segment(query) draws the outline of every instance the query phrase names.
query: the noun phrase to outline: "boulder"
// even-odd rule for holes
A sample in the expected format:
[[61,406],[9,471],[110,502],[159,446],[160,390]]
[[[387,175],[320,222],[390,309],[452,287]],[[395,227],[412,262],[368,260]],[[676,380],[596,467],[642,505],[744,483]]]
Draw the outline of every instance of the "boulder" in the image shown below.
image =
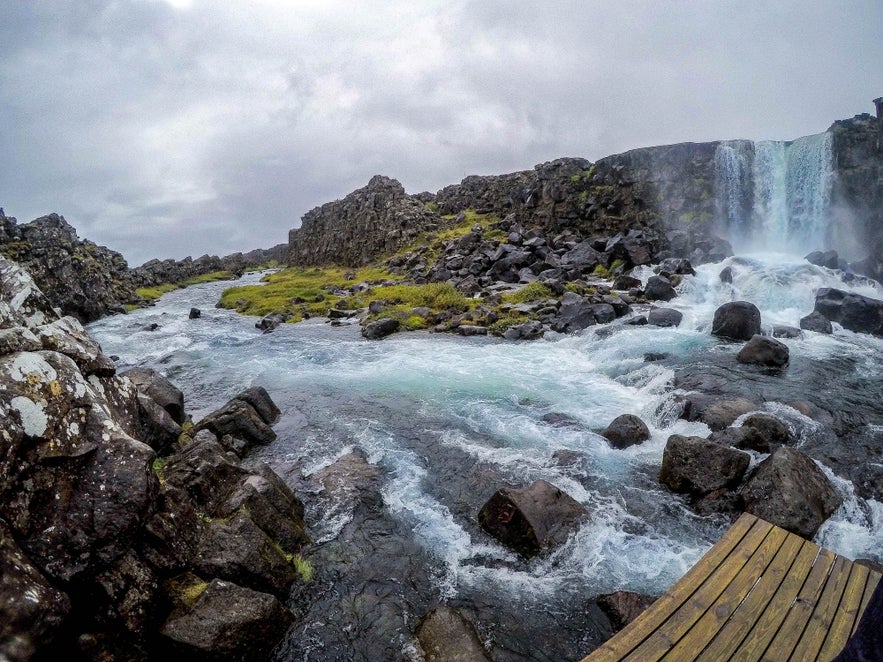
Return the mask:
[[682,320],[683,315],[680,311],[670,308],[654,308],[648,313],[647,320],[647,324],[662,327],[678,327]]
[[815,311],[800,319],[799,323],[800,329],[826,334],[833,334],[833,327],[830,321],[822,314]]
[[698,437],[689,437],[678,435],[671,435],[668,440],[664,452],[659,478],[660,482],[673,491],[699,497],[704,496],[723,488],[731,489],[738,485],[748,468],[750,461],[749,455]]
[[731,266],[726,266],[719,274],[719,278],[722,283],[732,284],[733,280],[733,270]]
[[542,323],[536,320],[531,320],[522,324],[508,328],[502,336],[508,340],[535,340],[543,337],[544,332]]
[[398,320],[391,318],[383,318],[369,323],[365,325],[361,332],[362,336],[370,340],[379,339],[394,333],[399,330],[400,324]]
[[742,348],[737,354],[736,358],[739,363],[750,364],[772,367],[784,367],[789,361],[789,350],[787,346],[779,341],[765,336],[755,335]]
[[148,368],[133,368],[121,374],[130,379],[136,386],[139,392],[144,393],[152,399],[161,407],[166,410],[175,422],[180,425],[184,423],[185,417],[183,393],[166,378],[155,370]]
[[189,319],[197,319],[201,318],[201,310],[197,308],[191,308],[189,312]]
[[183,654],[203,659],[254,660],[266,660],[293,621],[292,615],[273,595],[248,589],[216,578],[209,583],[189,610],[175,610],[162,627],[161,633]]
[[644,288],[644,295],[649,300],[659,300],[668,301],[676,297],[677,295],[669,279],[662,276],[651,276]]
[[657,268],[657,273],[662,274],[695,275],[696,273],[689,260],[684,258],[667,258],[660,263]]
[[763,434],[753,427],[730,427],[714,432],[707,438],[711,441],[726,446],[730,446],[742,450],[753,450],[758,452],[767,453],[771,452],[772,448],[768,439],[763,436]]
[[802,338],[803,335],[800,329],[795,327],[784,325],[774,325],[772,328],[772,337],[777,338],[784,338],[795,339]]
[[480,510],[478,517],[481,526],[504,544],[527,557],[533,556],[544,550],[561,544],[588,513],[584,507],[563,491],[544,480],[539,480],[524,488],[503,488],[497,491]]
[[625,275],[619,275],[613,282],[612,289],[616,290],[627,291],[633,288],[639,288],[641,285],[641,281],[633,276]]
[[698,393],[691,393],[686,396],[684,410],[682,416],[685,420],[694,421],[699,420],[707,424],[712,431],[721,430],[730,426],[739,416],[757,409],[757,405],[753,402],[744,398],[726,399],[719,399]]
[[286,322],[287,318],[283,313],[270,313],[264,317],[255,324],[255,327],[261,330],[265,333],[270,333],[276,329],[277,327]]
[[608,440],[613,448],[623,449],[650,439],[650,432],[647,426],[639,417],[629,414],[623,414],[614,419],[600,434]]
[[489,662],[490,658],[482,645],[473,625],[468,621],[454,608],[441,604],[427,613],[418,624],[416,634],[426,662]]
[[275,424],[279,419],[282,414],[264,387],[258,386],[252,386],[237,394],[233,399],[242,401],[250,405],[267,425]]
[[761,315],[759,310],[754,304],[744,301],[727,302],[719,307],[714,314],[711,333],[716,336],[733,340],[748,340],[761,332]]
[[789,447],[782,447],[758,465],[741,490],[746,511],[810,540],[822,524],[842,504],[842,498],[833,485],[810,457]]
[[246,442],[240,454],[244,453],[250,447],[257,444],[264,445],[276,439],[276,434],[254,407],[245,400],[234,398],[217,410],[209,414],[195,425],[192,429],[193,435],[202,430],[210,430],[219,438],[227,435]]
[[818,312],[830,321],[839,323],[846,329],[856,332],[867,333],[883,337],[883,301],[860,295],[832,288],[820,288],[816,294],[814,313]]
[[656,601],[657,597],[630,591],[621,590],[612,593],[600,595],[597,599],[598,606],[609,618],[614,633],[622,629],[643,613],[646,609]]
[[824,267],[831,269],[837,269],[839,264],[839,257],[837,252],[833,250],[827,251],[814,251],[804,257],[811,264]]
[[768,414],[760,413],[755,413],[747,417],[742,423],[742,428],[754,428],[764,440],[768,449],[762,452],[771,452],[768,450],[784,445],[792,445],[796,440],[794,435],[786,423],[775,417]]
[[169,413],[152,399],[144,393],[138,391],[137,398],[139,417],[139,438],[160,455],[166,455],[174,449],[182,432],[182,427],[173,419]]

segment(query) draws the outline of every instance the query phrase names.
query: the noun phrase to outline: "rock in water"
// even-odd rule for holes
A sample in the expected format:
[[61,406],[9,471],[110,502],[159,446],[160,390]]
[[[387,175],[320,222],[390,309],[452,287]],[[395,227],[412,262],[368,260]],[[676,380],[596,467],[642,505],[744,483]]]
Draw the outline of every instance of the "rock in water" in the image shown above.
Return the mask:
[[644,422],[638,417],[630,414],[624,414],[614,419],[600,434],[606,438],[614,448],[623,449],[650,439],[650,433],[648,428]]
[[826,334],[833,334],[833,327],[830,321],[825,316],[818,312],[813,312],[799,320],[799,325],[801,329]]
[[173,613],[162,627],[162,634],[174,643],[179,650],[203,659],[266,660],[275,645],[291,624],[293,619],[290,614],[274,595],[249,589],[214,578],[207,586],[190,610],[183,613]]
[[363,337],[370,340],[382,338],[398,331],[400,324],[398,320],[391,318],[383,318],[366,324],[361,333]]
[[736,358],[739,363],[760,365],[771,367],[783,367],[789,362],[789,350],[786,345],[774,339],[759,335],[755,335],[738,353]]
[[689,437],[678,435],[670,435],[664,451],[659,481],[674,492],[702,496],[723,488],[733,488],[740,482],[748,468],[750,461],[749,455],[698,437]]
[[426,614],[417,627],[417,637],[424,654],[426,662],[489,662],[490,659],[483,647],[472,624],[468,621],[455,609],[445,605],[440,605]]
[[630,591],[617,591],[612,593],[600,595],[597,600],[598,605],[610,620],[613,631],[617,632],[630,623],[656,601],[657,597]]
[[678,327],[682,320],[683,315],[680,311],[669,308],[655,308],[648,313],[647,320],[647,324],[662,327]]
[[837,252],[833,250],[827,251],[814,251],[804,257],[811,264],[824,267],[831,269],[837,269],[839,264],[839,257]]
[[543,550],[563,543],[580,520],[588,515],[588,511],[570,496],[555,486],[542,479],[525,488],[504,488],[497,491],[479,512],[478,519],[483,528],[507,546],[528,557],[536,555]]
[[856,332],[866,333],[883,336],[883,301],[832,288],[821,288],[816,292],[815,307],[814,312],[819,313],[830,321],[839,323],[846,329]]
[[751,477],[747,480],[741,491],[746,511],[808,539],[812,539],[820,526],[842,504],[842,498],[828,479],[811,458],[789,447],[782,447],[758,465]]
[[759,309],[754,304],[744,301],[727,302],[720,306],[714,313],[711,333],[716,336],[733,340],[748,340],[761,332],[761,315]]
[[180,425],[184,423],[184,398],[183,393],[161,374],[151,368],[132,368],[121,375],[129,378],[135,385],[139,392],[143,393],[150,397],[161,407],[167,411],[174,421]]
[[189,314],[189,319],[197,319],[201,318],[201,310],[197,308],[191,308]]
[[668,301],[676,297],[677,295],[669,279],[661,276],[651,276],[648,280],[647,284],[644,289],[645,297],[649,300],[659,300]]

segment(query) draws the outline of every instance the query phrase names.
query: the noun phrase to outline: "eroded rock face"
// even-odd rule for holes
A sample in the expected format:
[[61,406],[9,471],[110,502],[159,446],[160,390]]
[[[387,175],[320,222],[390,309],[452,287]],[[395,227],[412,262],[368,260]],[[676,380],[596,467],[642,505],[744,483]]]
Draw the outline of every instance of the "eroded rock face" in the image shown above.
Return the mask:
[[526,556],[534,556],[543,550],[563,543],[579,521],[588,515],[587,510],[571,497],[558,488],[544,480],[539,480],[524,488],[504,488],[496,492],[480,511],[478,517],[482,527],[506,545]]
[[814,462],[807,456],[792,448],[782,447],[761,463],[746,482],[741,491],[746,511],[810,540],[822,524],[842,504],[842,498],[835,488]]

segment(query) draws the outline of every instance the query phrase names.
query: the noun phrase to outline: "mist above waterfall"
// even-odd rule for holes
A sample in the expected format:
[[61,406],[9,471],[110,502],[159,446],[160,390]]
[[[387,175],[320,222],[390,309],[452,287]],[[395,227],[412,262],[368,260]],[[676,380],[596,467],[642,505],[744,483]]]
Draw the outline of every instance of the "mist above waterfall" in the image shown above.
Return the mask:
[[832,246],[836,236],[835,218],[843,218],[843,213],[835,215],[831,207],[831,194],[833,182],[832,136],[829,132],[799,138],[793,142],[775,141],[726,141],[718,145],[715,156],[716,184],[720,223],[737,250],[769,250],[797,254]]

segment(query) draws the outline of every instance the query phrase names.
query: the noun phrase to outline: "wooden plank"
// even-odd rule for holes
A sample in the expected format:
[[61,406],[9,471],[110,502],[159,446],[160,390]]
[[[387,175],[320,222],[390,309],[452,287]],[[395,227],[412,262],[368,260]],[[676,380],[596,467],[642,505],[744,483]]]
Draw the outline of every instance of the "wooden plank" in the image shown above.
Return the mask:
[[672,611],[684,604],[708,577],[733,551],[749,534],[753,536],[764,535],[770,530],[771,525],[749,514],[743,514],[705,555],[665,594],[656,601],[638,618],[585,658],[582,662],[603,662],[619,660],[629,653],[657,628],[668,619]]
[[864,612],[881,578],[881,574],[871,570],[858,613],[858,617],[853,626],[850,636],[854,634],[858,626],[861,616]]
[[815,660],[824,642],[829,627],[839,605],[849,577],[849,567],[851,562],[843,557],[837,556],[834,565],[809,621],[790,659],[796,662],[804,662],[808,660]]
[[[754,555],[756,551],[770,535],[778,538],[777,528],[771,525],[762,529],[753,528],[742,542],[691,596],[689,602],[676,611],[625,659],[634,662],[653,662],[660,659],[681,639],[715,602]],[[767,563],[772,555],[766,558]]]
[[812,614],[813,608],[823,589],[835,559],[836,555],[828,550],[821,549],[812,568],[781,626],[763,656],[764,662],[781,662],[788,659]]
[[803,586],[821,551],[820,547],[809,541],[803,540],[799,553],[793,564],[761,618],[746,636],[742,644],[732,657],[733,662],[746,662],[758,660],[776,634]]
[[[774,607],[771,602],[780,599],[778,593],[784,580],[794,569],[795,562],[804,546],[804,540],[793,534],[788,534],[773,560],[758,580],[749,594],[720,629],[699,656],[698,660],[708,662],[731,659],[739,648],[748,633],[754,631],[756,623],[760,620],[774,616]],[[716,606],[715,616],[720,617]],[[788,604],[792,600],[793,596],[788,599]],[[810,566],[806,564],[807,572]]]
[[856,622],[859,609],[870,572],[866,566],[852,563],[849,573],[849,578],[843,592],[840,603],[832,620],[822,647],[818,656],[819,660],[830,662],[844,647]]
[[[727,583],[721,593],[705,612],[662,657],[672,660],[681,660],[692,659],[708,645],[757,586],[758,578],[762,577],[781,550],[782,545],[786,543],[790,534],[776,526],[764,540],[762,544],[739,570],[737,575]],[[799,544],[794,549],[788,561],[789,566]]]

